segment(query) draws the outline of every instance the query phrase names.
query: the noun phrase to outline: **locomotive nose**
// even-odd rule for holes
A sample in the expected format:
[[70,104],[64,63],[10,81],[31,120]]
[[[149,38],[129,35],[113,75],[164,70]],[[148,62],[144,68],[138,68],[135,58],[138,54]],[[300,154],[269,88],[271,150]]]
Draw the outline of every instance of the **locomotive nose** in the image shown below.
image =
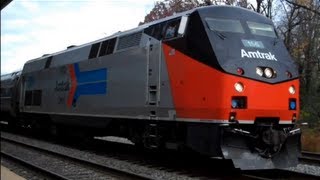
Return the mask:
[[[278,119],[280,124],[290,124],[295,123],[296,119],[298,119],[297,115],[299,114],[299,97],[298,99],[299,91],[296,87],[300,86],[299,85],[299,81],[297,80],[286,82],[271,84],[273,83],[266,83],[257,81],[249,79],[236,76],[228,81],[229,95],[225,102],[229,109],[228,116],[230,122],[236,122],[249,124],[253,124],[257,118],[273,118]],[[272,68],[267,68],[257,67],[255,72],[256,76],[262,76],[266,79],[268,77],[273,78],[277,72]],[[241,75],[244,71],[244,75],[249,71],[245,69],[239,71]]]
[[241,129],[241,126],[233,127],[229,127],[225,128],[223,132],[223,136],[221,146],[222,154],[225,159],[231,159],[235,167],[243,170],[258,169],[270,169],[296,166],[298,162],[299,151],[300,147],[299,139],[301,134],[299,129],[287,129],[289,128],[281,129],[277,129],[276,127],[270,126],[268,127],[256,125],[255,132],[247,130]]

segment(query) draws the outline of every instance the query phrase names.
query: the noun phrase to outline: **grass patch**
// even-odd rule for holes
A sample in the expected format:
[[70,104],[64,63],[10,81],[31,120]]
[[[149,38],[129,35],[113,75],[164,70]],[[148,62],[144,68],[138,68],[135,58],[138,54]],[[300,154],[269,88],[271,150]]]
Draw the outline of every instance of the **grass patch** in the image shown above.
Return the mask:
[[302,145],[302,150],[305,151],[316,152],[320,153],[320,125],[315,126],[317,127],[301,127],[302,131],[301,141]]

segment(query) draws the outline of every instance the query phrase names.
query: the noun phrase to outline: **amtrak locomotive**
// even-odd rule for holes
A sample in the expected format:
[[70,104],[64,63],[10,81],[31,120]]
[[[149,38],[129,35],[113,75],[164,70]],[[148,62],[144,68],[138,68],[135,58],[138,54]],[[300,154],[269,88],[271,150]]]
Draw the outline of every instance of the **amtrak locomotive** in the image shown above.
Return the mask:
[[264,16],[243,8],[228,6],[210,6],[198,8],[137,27],[131,30],[117,33],[105,38],[79,46],[70,46],[66,50],[52,54],[48,54],[27,62],[22,71],[10,76],[13,92],[5,95],[6,87],[1,84],[1,98],[5,98],[7,105],[1,104],[2,111],[10,111],[16,118],[9,121],[11,125],[26,125],[36,129],[46,129],[55,134],[63,135],[67,132],[81,133],[87,136],[103,136],[110,135],[128,138],[137,145],[149,148],[165,148],[174,149],[187,148],[211,157],[219,157],[232,160],[235,166],[242,169],[262,169],[295,166],[300,149],[300,130],[294,126],[299,116],[299,79],[295,66],[283,43],[277,35],[272,22]]

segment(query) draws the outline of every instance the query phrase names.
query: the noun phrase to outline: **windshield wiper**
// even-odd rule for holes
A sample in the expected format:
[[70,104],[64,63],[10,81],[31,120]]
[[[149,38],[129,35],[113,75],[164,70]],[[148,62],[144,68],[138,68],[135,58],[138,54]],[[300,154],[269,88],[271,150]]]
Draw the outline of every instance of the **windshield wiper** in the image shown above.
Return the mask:
[[275,46],[279,41],[279,40],[276,36],[273,41],[273,46]]
[[223,40],[226,39],[226,36],[222,33],[215,29],[211,28],[209,29],[212,31],[219,37]]

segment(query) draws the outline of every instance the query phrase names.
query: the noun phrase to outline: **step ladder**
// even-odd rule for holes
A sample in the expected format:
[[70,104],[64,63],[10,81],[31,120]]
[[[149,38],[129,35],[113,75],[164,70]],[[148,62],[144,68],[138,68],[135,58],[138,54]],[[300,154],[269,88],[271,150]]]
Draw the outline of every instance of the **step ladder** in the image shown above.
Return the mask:
[[149,86],[149,90],[147,91],[149,91],[148,102],[149,105],[157,105],[158,101],[158,93],[157,95],[158,91],[157,86],[153,85],[155,86]]
[[160,143],[160,138],[158,130],[158,125],[155,123],[150,123],[148,124],[147,125],[146,130],[145,143],[145,147],[151,149],[155,149],[159,147]]

